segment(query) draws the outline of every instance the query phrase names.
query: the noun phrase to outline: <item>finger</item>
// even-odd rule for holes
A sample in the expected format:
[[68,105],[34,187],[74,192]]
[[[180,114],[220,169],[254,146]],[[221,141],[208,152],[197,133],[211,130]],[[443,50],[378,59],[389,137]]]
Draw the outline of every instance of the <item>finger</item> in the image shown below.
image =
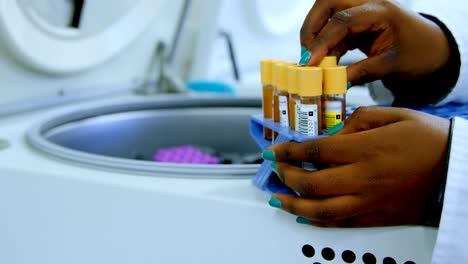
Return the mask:
[[348,52],[349,48],[349,47],[346,41],[342,41],[334,48],[329,52],[329,56],[333,56],[337,57],[337,61],[339,62],[342,56],[343,56]]
[[414,221],[410,220],[410,221],[403,217],[395,217],[395,215],[382,212],[374,211],[351,217],[339,220],[327,221],[311,221],[305,218],[299,218],[296,222],[303,224],[309,224],[320,227],[329,228],[352,228],[375,227],[395,226],[408,225],[416,225],[421,223],[420,219]]
[[[355,228],[368,227],[387,226],[375,213],[366,213],[349,218],[333,221],[324,222],[314,221],[315,222],[310,221],[310,224],[316,226],[326,228]],[[301,221],[304,223],[307,221],[303,220]]]
[[409,110],[404,110],[399,108],[381,107],[358,107],[346,121],[344,127],[335,135],[341,135],[355,133],[369,130],[381,127],[404,120],[408,118],[410,113]]
[[282,209],[290,213],[313,221],[326,222],[344,219],[359,215],[367,212],[368,210],[365,205],[363,200],[358,196],[339,196],[320,200],[314,199],[308,199],[291,195],[277,194],[272,196],[281,202],[281,209]]
[[356,164],[339,166],[318,171],[313,172],[305,171],[304,169],[292,166],[285,163],[279,163],[276,170],[279,177],[285,184],[293,190],[307,197],[325,197],[347,195],[359,193],[367,185],[361,181],[365,178],[366,170],[363,166]]
[[301,29],[301,45],[304,47],[310,47],[312,44],[315,38],[326,24],[331,16],[336,12],[338,12],[353,6],[361,4],[364,1],[360,0],[317,0],[314,5],[311,9],[306,17]]
[[300,143],[292,142],[280,143],[269,148],[264,152],[263,156],[265,159],[274,160],[280,162],[290,162],[294,161],[305,162],[313,162],[337,164],[346,164],[366,159],[369,155],[362,146],[367,145],[369,140],[365,137],[358,134],[347,134],[345,135],[338,135],[316,139]]
[[385,6],[373,3],[366,3],[366,4],[340,11],[334,14],[316,37],[312,43],[308,48],[311,54],[311,57],[308,64],[311,65],[317,65],[328,52],[334,48],[349,35],[357,34],[365,32],[380,32],[389,23],[386,19],[386,13]]
[[352,84],[353,86],[366,84],[367,83],[381,79],[389,74],[393,72],[393,62],[396,56],[396,50],[392,49],[389,49],[380,54],[372,56],[368,58],[351,65],[347,68],[348,82]]

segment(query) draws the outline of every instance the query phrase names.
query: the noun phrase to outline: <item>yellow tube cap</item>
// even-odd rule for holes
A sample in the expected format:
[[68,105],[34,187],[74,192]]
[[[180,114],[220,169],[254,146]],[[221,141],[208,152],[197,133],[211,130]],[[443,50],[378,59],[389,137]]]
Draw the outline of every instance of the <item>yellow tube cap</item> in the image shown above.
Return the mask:
[[337,95],[342,94],[346,94],[347,92],[347,71],[346,67],[342,66],[337,67],[327,68],[323,69],[324,94],[329,95],[335,94]]
[[323,92],[322,90],[323,78],[323,73],[321,68],[317,67],[299,67],[298,70],[298,81],[299,95],[307,97],[312,97],[321,96]]
[[325,56],[319,64],[319,67],[322,68],[326,68],[337,67],[337,57],[335,56],[327,56],[326,58]]
[[287,68],[289,66],[294,65],[294,63],[281,61],[277,61],[273,63],[272,70],[273,75],[272,76],[272,84],[279,90],[283,91],[287,91],[288,90],[287,81],[288,83]]
[[299,94],[298,82],[298,78],[299,66],[293,65],[295,66],[289,66],[288,69],[288,92],[291,94]]
[[261,83],[264,85],[272,85],[272,74],[273,76],[272,67],[273,65],[276,61],[277,60],[269,59],[268,60],[264,60],[260,61],[261,79]]

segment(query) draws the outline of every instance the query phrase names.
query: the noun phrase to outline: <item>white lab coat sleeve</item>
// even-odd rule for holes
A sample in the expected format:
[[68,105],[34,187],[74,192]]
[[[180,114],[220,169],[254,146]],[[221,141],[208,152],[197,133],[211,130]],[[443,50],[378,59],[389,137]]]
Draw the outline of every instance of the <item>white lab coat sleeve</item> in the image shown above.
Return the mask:
[[468,263],[468,189],[468,121],[460,118],[455,118],[453,126],[450,155],[443,209],[437,240],[433,255],[433,264],[455,264]]
[[451,32],[458,44],[461,57],[461,65],[460,76],[457,84],[451,93],[439,103],[444,104],[451,102],[468,103],[468,30],[467,26],[468,20],[467,13],[468,15],[468,7],[467,0],[452,0],[448,1],[432,0],[412,0],[411,8],[420,13],[424,13],[435,16],[446,25]]
[[[432,0],[409,0],[409,7],[416,12],[431,15],[436,17],[448,27],[457,42],[461,56],[461,65],[460,76],[457,84],[449,95],[439,102],[438,105],[446,104],[451,102],[468,103],[468,26],[467,28],[468,20],[468,5],[467,0],[452,0],[448,1]],[[382,92],[381,90],[386,89],[381,82],[377,82],[370,85],[370,91],[374,100],[379,103],[387,103],[393,101],[393,96],[387,92]]]

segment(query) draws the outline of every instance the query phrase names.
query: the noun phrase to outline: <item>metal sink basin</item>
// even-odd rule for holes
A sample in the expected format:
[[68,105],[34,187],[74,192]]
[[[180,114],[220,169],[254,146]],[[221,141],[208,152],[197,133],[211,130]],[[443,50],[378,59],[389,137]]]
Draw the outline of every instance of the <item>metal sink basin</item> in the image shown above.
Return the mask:
[[253,176],[260,166],[255,164],[234,164],[204,165],[159,163],[151,160],[157,149],[186,145],[202,146],[214,149],[218,153],[235,153],[243,155],[259,153],[259,149],[249,135],[249,116],[261,112],[261,100],[226,98],[185,98],[175,97],[174,99],[144,100],[121,105],[108,105],[55,117],[32,128],[28,133],[28,141],[34,147],[46,153],[66,160],[101,168],[159,176],[182,177],[226,177]]

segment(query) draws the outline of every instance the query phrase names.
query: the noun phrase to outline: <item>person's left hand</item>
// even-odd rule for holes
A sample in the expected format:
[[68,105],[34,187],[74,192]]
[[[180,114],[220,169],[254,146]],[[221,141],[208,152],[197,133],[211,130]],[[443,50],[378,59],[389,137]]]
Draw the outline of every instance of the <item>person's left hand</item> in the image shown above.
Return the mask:
[[[347,120],[343,129],[336,135],[302,143],[284,143],[273,146],[264,154],[264,158],[276,160],[273,167],[282,181],[293,190],[301,194],[301,198],[291,195],[275,194],[270,202],[272,206],[281,208],[299,217],[297,221],[325,227],[357,227],[401,225],[413,225],[422,224],[424,214],[427,207],[437,194],[437,188],[443,176],[446,160],[450,121],[415,111],[393,108],[373,108],[360,108]],[[289,165],[292,162],[316,162],[334,165],[324,170],[311,172]]]

